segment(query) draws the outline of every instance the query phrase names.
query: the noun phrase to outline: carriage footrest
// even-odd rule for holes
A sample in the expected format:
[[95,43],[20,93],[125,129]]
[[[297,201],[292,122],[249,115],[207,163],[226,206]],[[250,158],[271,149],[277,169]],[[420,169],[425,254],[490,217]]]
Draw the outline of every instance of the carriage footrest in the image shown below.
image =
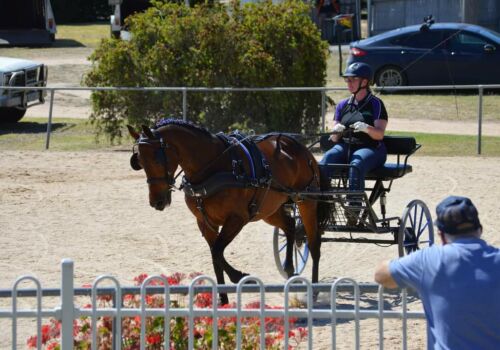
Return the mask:
[[323,242],[333,242],[354,243],[367,243],[384,244],[388,244],[393,245],[399,243],[394,239],[390,240],[386,239],[376,239],[354,238],[336,238],[322,237],[321,240]]

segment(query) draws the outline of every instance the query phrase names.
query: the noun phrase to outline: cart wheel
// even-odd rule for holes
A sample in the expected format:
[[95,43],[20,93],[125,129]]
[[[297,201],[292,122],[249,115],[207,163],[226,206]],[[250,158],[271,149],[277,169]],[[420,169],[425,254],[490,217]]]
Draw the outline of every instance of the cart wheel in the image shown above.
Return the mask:
[[404,209],[398,233],[398,251],[400,257],[407,255],[417,250],[434,245],[434,228],[430,212],[426,204],[420,200],[413,200]]
[[[292,216],[295,220],[296,224],[296,237],[293,249],[293,253],[294,275],[300,275],[305,268],[309,255],[309,250],[306,237],[298,210],[294,203],[292,211]],[[286,279],[288,279],[288,275],[284,269],[284,265],[286,254],[287,243],[285,233],[279,228],[275,227],[274,231],[273,244],[275,263],[280,274]]]

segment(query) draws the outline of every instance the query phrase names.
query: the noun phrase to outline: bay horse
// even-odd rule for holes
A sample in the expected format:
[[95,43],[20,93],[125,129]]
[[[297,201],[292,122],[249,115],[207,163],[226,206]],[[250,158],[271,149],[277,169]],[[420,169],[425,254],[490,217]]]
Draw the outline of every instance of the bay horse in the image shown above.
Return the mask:
[[[127,125],[130,134],[136,141],[131,161],[132,168],[136,170],[144,169],[149,187],[149,205],[158,210],[162,210],[171,204],[171,193],[175,187],[174,174],[179,166],[184,172],[183,184],[187,185],[200,184],[209,179],[216,184],[215,193],[190,193],[185,189],[185,203],[196,218],[199,229],[210,247],[213,266],[218,284],[224,284],[224,271],[234,284],[246,275],[232,267],[224,257],[224,251],[246,224],[252,221],[263,220],[270,225],[278,227],[285,233],[287,244],[284,268],[290,278],[294,271],[292,256],[295,233],[295,220],[287,214],[284,204],[291,200],[297,204],[305,231],[313,263],[312,274],[312,282],[318,282],[318,274],[321,242],[318,212],[325,216],[329,209],[318,210],[324,203],[302,198],[295,194],[299,191],[320,189],[320,173],[316,160],[307,148],[290,136],[283,134],[271,134],[255,143],[267,162],[271,174],[270,180],[263,184],[244,184],[228,181],[226,176],[220,176],[234,173],[235,155],[240,159],[239,163],[247,174],[252,171],[251,160],[243,147],[237,143],[228,145],[221,138],[194,124],[176,119],[163,119],[152,129],[142,125],[142,134]],[[220,293],[220,304],[228,304],[228,299],[226,294]]]

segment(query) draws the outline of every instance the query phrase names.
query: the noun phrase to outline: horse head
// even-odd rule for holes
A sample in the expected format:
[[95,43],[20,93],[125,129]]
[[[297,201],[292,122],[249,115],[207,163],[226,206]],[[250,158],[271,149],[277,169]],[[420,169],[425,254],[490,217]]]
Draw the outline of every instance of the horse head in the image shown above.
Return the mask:
[[127,125],[130,134],[135,140],[133,151],[130,161],[131,167],[135,170],[145,169],[149,191],[149,201],[151,206],[158,210],[162,210],[171,204],[171,192],[173,191],[175,183],[174,174],[179,164],[177,152],[174,147],[169,146],[163,135],[159,132],[153,131],[146,126],[142,125],[142,134],[135,131],[131,126]]

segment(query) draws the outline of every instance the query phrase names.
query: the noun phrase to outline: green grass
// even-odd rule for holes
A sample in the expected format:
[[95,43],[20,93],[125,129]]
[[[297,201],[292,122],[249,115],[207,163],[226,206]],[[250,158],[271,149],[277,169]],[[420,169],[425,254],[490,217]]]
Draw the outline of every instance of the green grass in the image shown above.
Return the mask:
[[[132,142],[124,128],[123,132],[124,137],[121,141],[122,145],[111,145],[107,140],[103,139],[96,143],[94,128],[88,121],[80,119],[69,119],[54,118],[50,140],[50,151],[83,151],[87,150],[128,149]],[[406,132],[388,132],[389,135],[401,135],[414,136],[419,144],[423,145],[416,155],[435,156],[475,156],[477,152],[477,137],[473,136],[437,134],[430,134]],[[4,124],[0,132],[0,150],[45,150],[47,124],[45,118],[26,118],[15,124]],[[494,137],[484,136],[482,140],[482,156],[500,157],[500,137]]]
[[108,23],[88,23],[90,24],[57,25],[57,32],[55,42],[48,46],[42,47],[0,47],[0,56],[29,59],[43,62],[43,58],[47,56],[59,58],[70,56],[71,57],[77,56],[88,57],[99,44],[102,39],[110,37],[110,27]]
[[[53,119],[49,148],[52,151],[78,151],[93,150],[116,149],[117,146],[111,144],[105,139],[101,139],[97,143],[94,128],[87,120],[80,119],[57,118]],[[44,150],[46,144],[47,118],[23,118],[19,123],[11,124],[3,124],[0,133],[0,150]],[[132,140],[124,138],[122,143],[127,143]]]
[[110,37],[110,25],[107,21],[102,23],[98,23],[58,25],[57,28],[56,41],[54,44],[55,47],[63,46],[64,43],[72,42],[79,43],[84,46],[94,48],[98,46],[102,39]]
[[[390,132],[389,130],[388,135],[396,135],[413,136],[422,147],[417,151],[416,155],[427,156],[473,156],[477,155],[477,136],[440,134],[421,133],[409,132]],[[500,157],[500,137],[482,136],[481,141],[481,155],[483,156]]]

